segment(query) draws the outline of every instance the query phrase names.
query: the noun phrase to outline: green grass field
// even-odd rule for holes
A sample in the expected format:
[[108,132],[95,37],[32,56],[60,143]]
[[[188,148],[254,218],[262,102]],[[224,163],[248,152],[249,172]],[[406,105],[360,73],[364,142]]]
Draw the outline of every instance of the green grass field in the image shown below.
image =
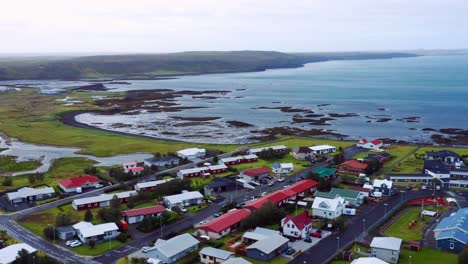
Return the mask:
[[40,163],[37,161],[29,161],[17,162],[13,156],[0,156],[0,174],[4,173],[13,172],[19,172],[33,170],[39,167]]
[[91,248],[91,247],[87,245],[83,245],[78,247],[70,248],[68,249],[78,254],[88,256],[95,256],[103,254],[105,252],[123,245],[124,244],[116,240],[112,240],[110,241],[106,241],[101,243],[97,243],[94,248]]
[[[421,207],[415,207],[417,208],[412,208],[406,212],[384,232],[386,235],[400,238],[406,241],[418,240],[422,239],[423,234],[422,233],[422,229],[426,223],[430,220],[430,216],[425,216],[424,218],[418,217],[421,212]],[[436,211],[437,209],[435,206],[428,206],[423,209],[427,210],[431,210]],[[409,225],[413,220],[417,222],[416,223],[413,228],[409,229]],[[442,207],[438,208],[439,213],[446,209]]]

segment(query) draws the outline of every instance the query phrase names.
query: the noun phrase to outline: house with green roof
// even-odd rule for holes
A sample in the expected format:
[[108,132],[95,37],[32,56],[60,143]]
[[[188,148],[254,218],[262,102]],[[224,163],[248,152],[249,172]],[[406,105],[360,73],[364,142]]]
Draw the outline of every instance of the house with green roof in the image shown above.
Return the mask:
[[334,168],[318,167],[313,171],[321,177],[319,178],[334,178],[336,175],[336,171],[338,171]]
[[338,188],[331,188],[333,189],[329,192],[324,192],[316,191],[315,193],[315,197],[320,197],[332,199],[336,198],[338,196],[344,199],[346,203],[351,205],[358,206],[362,204],[364,200],[364,195],[363,193],[359,191],[349,190]]

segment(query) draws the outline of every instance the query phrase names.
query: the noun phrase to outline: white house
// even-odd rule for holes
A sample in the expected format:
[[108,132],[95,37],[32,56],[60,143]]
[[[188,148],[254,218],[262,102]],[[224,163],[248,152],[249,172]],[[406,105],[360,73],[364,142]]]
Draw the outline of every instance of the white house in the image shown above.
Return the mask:
[[115,223],[107,223],[96,225],[91,224],[93,223],[85,222],[79,222],[73,226],[79,239],[84,243],[87,243],[92,240],[98,242],[116,238],[120,234],[119,229]]
[[401,245],[402,243],[402,239],[393,237],[374,237],[372,241],[370,246],[371,250],[371,257],[375,257],[381,260],[385,261],[389,263],[398,263]]
[[235,256],[235,254],[231,252],[211,247],[205,247],[199,252],[200,260],[201,262],[206,264],[223,263],[230,258]]
[[282,152],[287,150],[287,147],[283,145],[279,145],[277,146],[273,146],[258,148],[249,149],[249,154],[257,154],[263,151],[266,151],[270,149],[274,151],[275,152]]
[[226,264],[252,264],[252,263],[242,258],[238,257],[232,257],[227,260],[221,263]]
[[155,244],[146,254],[149,259],[154,259],[159,260],[163,263],[169,264],[174,262],[197,250],[198,248],[199,241],[189,234],[185,233],[174,237],[168,240],[158,239]]
[[311,149],[312,153],[316,155],[320,155],[329,153],[333,153],[336,152],[336,147],[328,145],[320,145],[316,146],[308,147]]
[[378,139],[377,139],[370,141],[364,138],[365,139],[361,139],[356,145],[358,147],[362,147],[362,148],[378,150],[383,146],[383,141]]
[[135,175],[141,173],[144,169],[143,167],[139,166],[138,166],[137,162],[126,162],[128,163],[123,163],[123,169],[125,173],[129,173],[130,172]]
[[20,189],[19,189],[15,192],[11,192],[7,193],[7,198],[10,202],[11,203],[19,203],[38,200],[42,200],[55,196],[55,191],[53,187],[36,188],[38,189],[28,187],[24,187]]
[[355,259],[350,263],[353,264],[388,264],[388,263],[384,261],[374,257],[361,257],[357,259]]
[[306,238],[310,232],[312,228],[312,220],[309,216],[307,211],[297,215],[298,216],[290,215],[287,216],[281,220],[281,224],[283,231],[283,235],[287,237],[302,238]]
[[25,243],[17,243],[19,244],[14,244],[1,249],[0,250],[0,264],[10,264],[15,262],[18,255],[18,252],[24,249],[30,253],[33,253],[37,251],[36,249]]
[[185,149],[178,151],[177,152],[177,156],[183,159],[185,159],[186,158],[188,160],[193,161],[201,159],[204,159],[206,155],[206,151],[205,149],[193,148],[187,148],[189,149]]
[[393,188],[393,182],[390,180],[383,179],[385,180],[377,179],[375,179],[373,183],[373,192],[380,192],[384,195],[385,195],[389,196],[394,194],[395,192],[395,190]]
[[183,208],[187,206],[196,205],[200,204],[203,200],[203,196],[200,192],[196,191],[189,192],[185,191],[180,194],[168,196],[163,197],[163,200],[167,207],[170,210],[175,207]]
[[272,172],[278,174],[285,174],[290,173],[294,171],[294,167],[293,163],[274,163],[272,166]]
[[161,184],[163,184],[173,179],[168,179],[166,180],[160,180],[144,182],[138,183],[134,185],[134,189],[137,191],[143,191],[150,190],[157,186]]
[[314,200],[312,207],[312,215],[317,216],[329,219],[334,219],[342,215],[345,204],[344,206],[345,200],[339,196],[332,199],[320,197],[315,197]]

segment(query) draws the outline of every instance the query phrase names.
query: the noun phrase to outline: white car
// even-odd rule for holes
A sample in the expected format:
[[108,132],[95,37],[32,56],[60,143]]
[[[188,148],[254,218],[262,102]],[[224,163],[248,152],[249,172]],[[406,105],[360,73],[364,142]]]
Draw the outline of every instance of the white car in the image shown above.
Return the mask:
[[66,241],[65,245],[66,243],[66,246],[70,246],[72,243],[79,242],[78,240],[70,240]]
[[144,253],[148,252],[151,248],[152,247],[144,246],[146,247],[142,247],[142,252]]
[[104,185],[100,184],[98,184],[94,186],[96,187],[94,188],[98,189],[104,187]]
[[71,247],[77,247],[82,245],[82,243],[80,241],[76,240],[69,245]]
[[284,178],[279,178],[278,181],[280,182],[282,182],[286,179]]
[[267,195],[269,193],[267,192],[263,192],[261,195],[262,197]]

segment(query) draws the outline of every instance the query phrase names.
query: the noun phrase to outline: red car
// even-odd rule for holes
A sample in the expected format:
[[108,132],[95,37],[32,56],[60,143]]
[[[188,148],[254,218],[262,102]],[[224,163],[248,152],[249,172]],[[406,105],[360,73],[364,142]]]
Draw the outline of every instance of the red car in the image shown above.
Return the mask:
[[322,238],[322,234],[319,232],[312,232],[309,234],[311,237]]

